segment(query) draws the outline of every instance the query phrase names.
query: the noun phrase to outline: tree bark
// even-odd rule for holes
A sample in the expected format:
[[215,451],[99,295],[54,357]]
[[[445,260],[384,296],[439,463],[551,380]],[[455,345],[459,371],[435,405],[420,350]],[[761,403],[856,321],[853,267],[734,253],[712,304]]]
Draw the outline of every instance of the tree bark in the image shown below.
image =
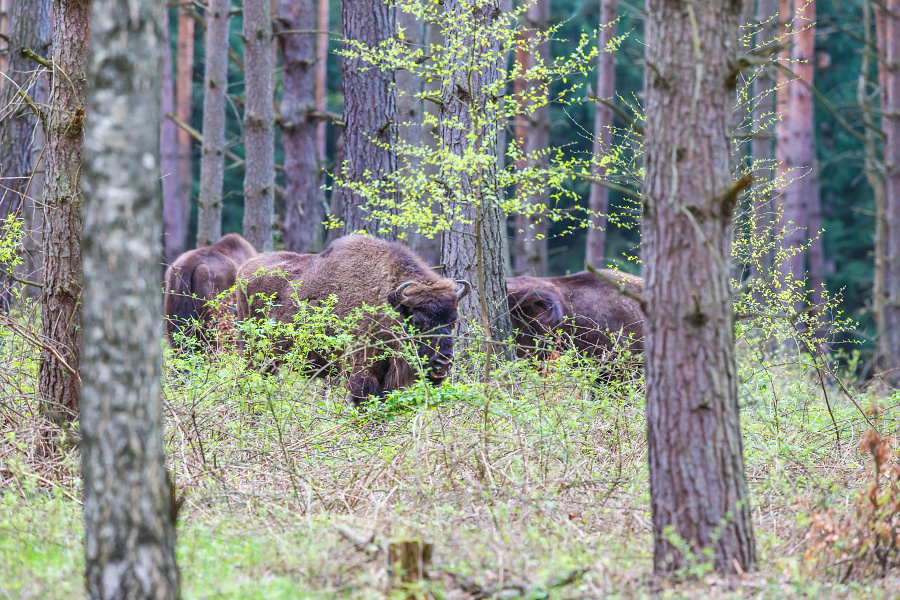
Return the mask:
[[[861,60],[857,91],[857,98],[865,129],[864,158],[864,170],[867,181],[872,189],[876,213],[874,238],[873,299],[873,314],[877,332],[876,368],[889,372],[894,368],[895,359],[890,350],[887,333],[885,308],[887,300],[886,279],[886,267],[888,259],[886,252],[888,226],[887,221],[885,183],[880,170],[882,165],[877,152],[878,142],[873,107],[873,98],[869,90],[869,73],[870,62],[869,53],[863,52]],[[872,17],[874,13],[878,67],[878,77],[883,107],[887,102],[886,69],[886,19],[883,10],[868,0],[863,1],[863,13],[864,40],[867,46],[872,45]]]
[[[8,52],[3,55],[8,61],[8,70],[3,71],[9,79],[4,85],[0,94],[0,106],[4,107],[5,117],[0,122],[0,163],[2,170],[0,181],[0,238],[7,234],[1,224],[9,214],[23,218],[23,201],[33,171],[32,160],[32,141],[38,119],[18,90],[33,96],[38,79],[33,74],[38,66],[21,51],[26,47],[42,57],[47,57],[50,46],[50,0],[34,0],[30,2],[13,1],[7,20]],[[12,281],[0,274],[0,310],[7,311],[11,296]]]
[[[287,251],[301,253],[319,252],[324,249],[324,229],[325,209],[320,168],[318,127],[324,123],[313,117],[318,106],[316,95],[320,93],[318,77],[317,36],[302,34],[285,34],[279,36],[283,70],[282,79],[283,94],[280,113],[282,118],[281,137],[285,155],[284,161],[286,189],[285,200],[285,217],[281,228]],[[311,30],[316,28],[314,0],[281,0],[279,6],[279,23],[287,30]]]
[[272,43],[272,21],[269,0],[245,0],[243,4],[243,29],[245,68],[245,88],[244,135],[245,157],[243,236],[259,251],[271,251],[273,247],[272,229],[274,217],[274,77]]
[[[413,75],[408,69],[400,69],[395,74],[398,114],[398,138],[402,147],[419,148],[425,143],[434,142],[425,138],[424,123],[425,103],[415,96],[424,90],[423,78]],[[426,44],[426,24],[415,15],[400,10],[397,14],[398,29],[403,29],[406,44],[413,47],[425,47],[425,53],[429,54]],[[440,261],[440,250],[437,238],[430,239],[416,231],[407,231],[407,244],[430,265],[437,265]],[[406,153],[398,157],[399,168],[416,172],[420,167],[418,156]]]
[[210,0],[206,16],[207,24],[205,35],[206,56],[204,81],[203,142],[201,148],[200,185],[198,199],[198,222],[197,247],[212,245],[221,237],[222,201],[224,178],[225,138],[225,114],[226,106],[230,0]]
[[[47,138],[45,151],[46,173],[43,194],[44,207],[42,244],[43,272],[41,296],[42,336],[66,362],[71,369],[78,369],[80,349],[81,313],[79,302],[81,298],[81,196],[79,179],[82,167],[83,134],[82,129],[85,112],[85,88],[90,38],[90,2],[86,0],[54,0],[52,63],[54,67],[48,106],[43,122]],[[45,414],[55,421],[74,420],[78,410],[79,384],[70,371],[46,347],[40,352],[39,385]]]
[[[544,276],[547,272],[548,247],[547,240],[547,224],[542,214],[539,212],[531,216],[521,215],[516,216],[516,240],[517,250],[514,254],[513,266],[516,274],[523,275]],[[546,169],[548,159],[547,152],[549,145],[549,107],[546,103],[533,109],[530,114],[521,115],[516,124],[516,136],[521,144],[526,158],[522,167],[537,169]],[[535,0],[526,8],[527,30],[524,35],[535,35],[530,31],[545,32],[549,24],[550,10],[550,0]],[[539,64],[548,65],[550,56],[549,42],[536,47],[533,54],[519,50],[518,62],[526,69]],[[525,200],[529,205],[546,205],[549,198],[548,192],[543,186],[539,192],[528,194]],[[516,83],[520,92],[525,92],[529,82],[520,79]]]
[[446,150],[460,157],[471,151],[488,160],[479,160],[479,165],[464,165],[462,169],[446,167],[441,174],[441,181],[448,182],[444,210],[452,219],[453,229],[442,234],[442,260],[448,277],[471,280],[476,289],[460,303],[460,315],[479,322],[487,335],[494,341],[503,341],[512,330],[506,305],[505,237],[506,217],[500,205],[500,191],[496,182],[497,154],[497,102],[495,86],[500,76],[499,62],[502,58],[498,40],[490,34],[490,28],[499,12],[499,0],[444,0],[448,21],[445,46],[454,56],[451,75],[442,82],[441,139]]
[[[320,33],[316,38],[315,92],[315,102],[317,109],[323,112],[327,110],[327,64],[329,44],[329,35],[325,33]],[[324,165],[327,158],[326,143],[327,139],[326,120],[321,120],[317,126],[317,146],[318,158],[320,165]],[[318,0],[317,28],[320,32],[327,32],[329,28],[329,0]]]
[[[883,59],[883,109],[882,128],[884,135],[885,192],[884,215],[885,238],[884,281],[885,296],[884,311],[884,331],[879,333],[886,338],[888,369],[900,369],[900,0],[887,0],[883,14],[884,26]],[[894,370],[887,377],[894,383],[900,381],[900,370]]]
[[[369,185],[383,182],[397,169],[397,161],[394,147],[398,118],[393,71],[374,68],[361,59],[344,57],[342,61],[344,93],[344,156],[341,180]],[[392,4],[365,0],[342,0],[342,26],[344,38],[361,42],[372,48],[394,36],[396,28],[395,9]],[[394,237],[393,226],[370,218],[366,199],[352,188],[342,187],[344,233],[362,230],[383,237]],[[385,190],[380,196],[387,204],[397,200],[394,192]]]
[[159,26],[163,4],[156,0],[94,0],[93,48],[89,79],[88,117],[84,173],[85,212],[84,231],[84,358],[81,371],[84,384],[81,418],[81,451],[84,486],[85,574],[88,599],[133,598],[174,599],[179,597],[179,576],[175,561],[175,519],[165,467],[160,376],[161,303],[159,281],[161,204],[158,166],[159,131],[155,118],[134,118],[159,114],[161,41]]
[[727,573],[755,568],[755,543],[745,477],[738,405],[734,326],[729,267],[733,212],[740,186],[732,181],[730,139],[735,88],[733,69],[738,53],[740,2],[648,0],[646,32],[646,174],[643,186],[643,270],[646,302],[645,355],[647,426],[655,571],[667,574],[686,568],[709,552],[718,572]]
[[166,266],[172,264],[186,249],[186,240],[187,227],[182,210],[179,182],[179,128],[165,115],[176,112],[175,94],[176,88],[172,63],[169,34],[169,12],[166,8],[162,13],[161,27],[163,39],[162,50],[163,58],[161,94],[160,137],[160,156],[162,176],[164,239],[164,257]]
[[[804,279],[807,253],[805,248],[809,240],[809,212],[814,202],[812,180],[809,172],[815,156],[814,119],[812,93],[808,87],[799,82],[795,82],[789,86],[787,105],[781,117],[787,121],[786,129],[787,139],[777,141],[784,151],[785,169],[794,169],[786,174],[788,180],[780,191],[781,217],[779,232],[782,236],[780,246],[786,257],[781,266],[781,282],[790,279],[795,281]],[[792,68],[799,78],[809,86],[814,85],[815,45],[815,25],[816,9],[815,0],[804,0],[795,4],[797,16],[794,27],[799,30],[791,37],[794,45],[791,51]],[[797,302],[793,309],[799,309],[801,303]]]
[[[176,85],[176,101],[175,114],[184,123],[191,124],[193,104],[192,98],[193,84],[194,58],[195,22],[191,15],[193,7],[183,7],[178,12],[177,68]],[[193,189],[192,181],[193,167],[192,154],[193,140],[186,130],[177,127],[178,164],[177,179],[178,190],[177,213],[179,221],[176,235],[182,252],[189,249],[190,202]]]
[[[615,102],[615,73],[616,53],[604,51],[610,41],[617,36],[618,0],[600,0],[600,29],[599,40],[600,54],[598,58],[597,91],[597,101],[594,125],[593,148],[593,157],[595,161],[611,150],[613,118],[613,110],[599,101]],[[589,207],[592,213],[591,227],[587,229],[586,252],[586,262],[597,267],[602,267],[605,257],[606,231],[608,225],[609,197],[609,189],[593,183],[590,188]],[[602,179],[606,177],[606,170],[604,166],[597,165],[593,169],[593,176]]]

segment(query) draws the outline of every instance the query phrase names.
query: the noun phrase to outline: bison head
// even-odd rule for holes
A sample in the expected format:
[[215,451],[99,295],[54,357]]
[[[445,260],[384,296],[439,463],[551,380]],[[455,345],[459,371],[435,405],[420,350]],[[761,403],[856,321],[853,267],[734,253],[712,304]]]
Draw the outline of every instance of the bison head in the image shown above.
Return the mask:
[[517,330],[516,341],[517,355],[522,358],[535,354],[541,359],[546,358],[542,346],[552,332],[558,329],[565,319],[562,297],[555,290],[547,290],[530,287],[525,287],[517,290],[511,290],[507,298],[513,328]]
[[426,375],[433,385],[439,385],[448,377],[454,351],[453,329],[458,317],[457,307],[460,300],[468,294],[471,287],[469,283],[463,280],[455,282],[448,279],[442,279],[435,282],[418,282],[410,281],[403,283],[387,296],[389,304],[403,316],[407,327],[412,334],[417,334],[417,353],[427,364]]

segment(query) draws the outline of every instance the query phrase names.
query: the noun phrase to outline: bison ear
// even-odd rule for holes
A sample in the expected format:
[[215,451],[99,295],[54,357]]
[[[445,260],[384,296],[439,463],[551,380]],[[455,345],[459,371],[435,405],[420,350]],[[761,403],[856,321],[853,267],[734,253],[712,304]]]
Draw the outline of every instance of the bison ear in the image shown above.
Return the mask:
[[534,289],[526,289],[510,294],[510,309],[513,316],[518,316],[527,323],[538,325],[547,332],[557,329],[563,322],[565,318],[562,298],[554,292]]

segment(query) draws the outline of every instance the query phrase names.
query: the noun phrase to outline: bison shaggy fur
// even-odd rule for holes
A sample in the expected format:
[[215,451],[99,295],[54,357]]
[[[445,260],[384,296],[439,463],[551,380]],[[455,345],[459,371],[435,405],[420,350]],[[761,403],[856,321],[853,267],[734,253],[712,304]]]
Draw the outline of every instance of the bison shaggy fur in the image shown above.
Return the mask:
[[[246,262],[238,272],[238,314],[241,319],[263,316],[283,322],[291,322],[302,300],[315,307],[333,296],[337,297],[334,313],[342,319],[364,304],[373,307],[388,304],[394,309],[379,311],[358,327],[358,348],[348,349],[344,358],[351,399],[358,404],[368,398],[381,396],[386,392],[410,385],[415,380],[415,372],[405,359],[395,355],[385,357],[384,349],[398,351],[403,343],[397,337],[396,325],[402,323],[410,333],[426,334],[416,337],[418,354],[426,368],[426,377],[437,386],[448,376],[454,348],[453,327],[457,319],[457,304],[469,287],[440,276],[410,249],[399,243],[353,235],[336,239],[320,254],[301,255],[289,252],[264,253]],[[314,352],[310,359],[319,376],[327,373],[328,360]],[[277,351],[284,352],[289,346],[289,340],[278,341]]]
[[186,252],[177,258],[173,264],[167,268],[165,275],[164,311],[166,316],[165,330],[171,344],[176,348],[175,333],[180,332],[199,341],[205,341],[212,314],[208,302],[234,285],[238,269],[244,262],[258,254],[252,245],[237,233],[225,234],[216,244]]

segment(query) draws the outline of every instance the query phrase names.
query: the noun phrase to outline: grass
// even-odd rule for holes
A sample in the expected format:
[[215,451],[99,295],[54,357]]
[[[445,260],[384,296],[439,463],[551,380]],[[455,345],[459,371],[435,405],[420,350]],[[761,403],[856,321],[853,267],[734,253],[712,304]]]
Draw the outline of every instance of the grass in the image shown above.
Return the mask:
[[[592,386],[594,371],[566,354],[543,371],[524,363],[500,364],[488,385],[478,383],[483,357],[461,360],[450,383],[437,389],[421,386],[394,393],[387,401],[359,414],[347,405],[341,384],[310,380],[285,368],[277,377],[255,374],[235,355],[221,353],[209,359],[167,357],[164,381],[170,468],[186,501],[180,517],[178,555],[185,598],[343,598],[418,597],[454,598],[709,597],[894,597],[898,584],[891,578],[842,581],[826,568],[816,566],[807,558],[810,515],[823,509],[844,510],[866,483],[866,458],[857,447],[867,419],[833,381],[826,382],[830,412],[813,371],[774,363],[763,369],[748,359],[742,368],[741,401],[745,453],[761,570],[741,577],[718,578],[697,564],[695,582],[677,585],[654,580],[641,381]],[[0,381],[0,598],[81,598],[82,551],[77,452],[70,445],[55,453],[43,452],[40,439],[53,429],[36,416],[34,351],[8,336],[1,351],[5,375]],[[390,542],[415,539],[435,544],[428,581],[401,590],[390,571],[385,550]],[[897,433],[900,395],[853,391],[853,400],[864,408],[877,407],[878,426],[887,434]]]

